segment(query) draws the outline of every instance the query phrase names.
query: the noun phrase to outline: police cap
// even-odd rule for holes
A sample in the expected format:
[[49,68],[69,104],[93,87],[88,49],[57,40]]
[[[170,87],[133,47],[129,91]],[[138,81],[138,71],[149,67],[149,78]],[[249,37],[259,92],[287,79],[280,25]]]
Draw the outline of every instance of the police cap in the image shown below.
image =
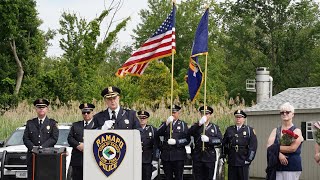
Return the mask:
[[[206,106],[206,115],[207,113],[212,114],[213,112],[213,108],[209,106]],[[204,106],[201,106],[199,109],[199,110],[202,114],[204,111]]]
[[106,88],[101,92],[101,96],[105,98],[110,98],[115,97],[121,94],[121,90],[117,87],[111,86]]
[[241,116],[245,118],[247,117],[246,113],[242,110],[237,110],[234,112],[234,116]]
[[89,112],[91,111],[96,107],[92,104],[88,103],[84,103],[79,105],[79,110],[80,108],[82,112]]
[[138,111],[137,113],[139,117],[143,117],[147,118],[151,116],[150,115],[147,111]]
[[42,98],[38,98],[40,99],[37,99],[33,102],[34,106],[38,107],[42,108],[40,107],[46,107],[50,105],[48,104],[50,104],[48,100]]
[[[177,105],[173,105],[172,108],[172,112],[178,112],[181,108],[181,107]],[[171,106],[169,106],[168,109],[171,109]]]

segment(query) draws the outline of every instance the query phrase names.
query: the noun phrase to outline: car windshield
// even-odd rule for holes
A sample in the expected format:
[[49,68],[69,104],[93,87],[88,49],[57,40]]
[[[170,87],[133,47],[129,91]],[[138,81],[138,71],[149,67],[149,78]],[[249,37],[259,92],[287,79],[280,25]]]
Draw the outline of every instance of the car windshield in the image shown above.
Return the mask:
[[[19,130],[14,131],[12,135],[11,135],[7,141],[5,146],[23,145],[24,145],[23,141],[23,137],[24,131],[23,129],[19,129]],[[58,145],[69,146],[68,141],[67,143],[67,138],[70,130],[68,129],[59,129],[59,135],[58,142],[55,144]]]

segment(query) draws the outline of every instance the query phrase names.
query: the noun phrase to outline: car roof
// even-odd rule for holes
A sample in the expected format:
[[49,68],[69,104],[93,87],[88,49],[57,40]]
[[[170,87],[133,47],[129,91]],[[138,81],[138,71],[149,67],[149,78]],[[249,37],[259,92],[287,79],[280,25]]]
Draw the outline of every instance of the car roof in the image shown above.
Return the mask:
[[[70,129],[71,128],[71,124],[65,123],[61,123],[63,124],[58,124],[58,129]],[[15,130],[24,130],[25,129],[25,125],[21,127],[19,127]]]

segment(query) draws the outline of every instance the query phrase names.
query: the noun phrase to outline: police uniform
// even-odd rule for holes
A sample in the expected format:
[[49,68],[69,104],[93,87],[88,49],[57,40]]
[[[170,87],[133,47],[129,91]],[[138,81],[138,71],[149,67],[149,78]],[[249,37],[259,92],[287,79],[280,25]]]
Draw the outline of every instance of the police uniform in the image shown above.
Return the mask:
[[[151,180],[152,172],[152,161],[158,161],[159,155],[159,151],[158,147],[159,143],[159,137],[157,134],[157,129],[154,127],[150,125],[146,125],[140,132],[141,136],[142,154],[142,180]],[[146,111],[138,111],[137,113],[139,117],[142,117],[147,118],[151,115]]]
[[[118,112],[115,118],[115,122],[112,127],[112,128],[109,129],[141,129],[141,127],[135,111],[129,109],[125,109],[121,107],[118,106]],[[94,116],[95,128],[101,129],[105,122],[112,119],[112,116],[110,115],[111,109],[107,108],[107,109],[98,113]],[[115,97],[116,96],[120,95],[121,91],[119,88],[115,87],[107,87],[101,92],[101,96],[105,98]]]
[[[204,150],[203,147],[203,141],[201,140],[201,136],[203,132],[204,125],[199,125],[199,123],[198,122],[191,126],[189,130],[189,134],[194,137],[195,148],[194,149],[192,153],[193,165],[193,172],[195,180],[212,180],[214,175],[214,172],[216,157],[215,147],[222,144],[222,135],[219,126],[218,126],[213,123],[209,122],[205,127],[205,134],[209,139],[209,141],[204,143]],[[208,106],[207,105],[206,113],[208,113],[212,114],[214,109]],[[203,106],[199,108],[200,113],[204,111],[204,106]]]
[[[28,179],[32,179],[32,150],[34,146],[40,146],[44,148],[47,147],[54,147],[58,139],[59,133],[59,131],[57,127],[57,122],[53,119],[49,119],[46,115],[45,119],[42,119],[40,125],[40,120],[38,117],[27,121],[26,126],[23,137],[23,141],[28,150],[27,155],[27,163],[28,175]],[[43,99],[36,99],[33,104],[38,108],[42,108],[46,107],[50,104],[47,100]]]
[[[255,156],[257,147],[257,139],[253,128],[246,125],[242,125],[238,131],[236,125],[228,127],[224,135],[223,141],[224,149],[224,154],[228,156],[228,180],[249,180],[249,165],[253,160]],[[247,116],[242,110],[238,110],[234,112],[234,116],[241,116],[245,118]]]
[[[167,125],[166,122],[163,122],[158,129],[158,135],[160,136],[164,136],[164,140],[162,145],[160,149],[161,149],[161,155],[160,155],[164,170],[165,175],[167,180],[173,180],[173,174],[175,178],[175,180],[181,180],[183,179],[183,175],[184,161],[187,157],[185,146],[189,144],[190,142],[190,137],[188,133],[188,128],[187,123],[179,119],[172,122],[172,134],[171,138],[176,140],[176,144],[174,145],[169,145],[168,143],[168,139],[170,139],[170,125]],[[172,109],[172,112],[176,112],[180,110],[181,108],[180,106],[174,105]]]
[[[70,166],[72,166],[72,179],[77,180],[82,180],[83,178],[83,152],[77,149],[77,146],[81,143],[83,143],[84,131],[84,129],[92,129],[94,126],[94,122],[92,119],[86,126],[86,121],[82,120],[74,123],[73,124],[71,128],[67,139],[70,146],[73,147],[71,159]],[[80,105],[79,108],[83,112],[90,112],[90,114],[95,107],[93,104],[86,103]]]

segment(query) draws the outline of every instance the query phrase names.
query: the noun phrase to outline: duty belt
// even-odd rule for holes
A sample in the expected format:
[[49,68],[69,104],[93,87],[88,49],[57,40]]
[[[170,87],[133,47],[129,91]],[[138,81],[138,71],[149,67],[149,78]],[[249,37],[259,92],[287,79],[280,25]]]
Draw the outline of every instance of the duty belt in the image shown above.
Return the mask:
[[241,149],[248,149],[248,146],[242,146],[236,145],[231,147],[234,148],[236,152],[238,152],[240,148]]

